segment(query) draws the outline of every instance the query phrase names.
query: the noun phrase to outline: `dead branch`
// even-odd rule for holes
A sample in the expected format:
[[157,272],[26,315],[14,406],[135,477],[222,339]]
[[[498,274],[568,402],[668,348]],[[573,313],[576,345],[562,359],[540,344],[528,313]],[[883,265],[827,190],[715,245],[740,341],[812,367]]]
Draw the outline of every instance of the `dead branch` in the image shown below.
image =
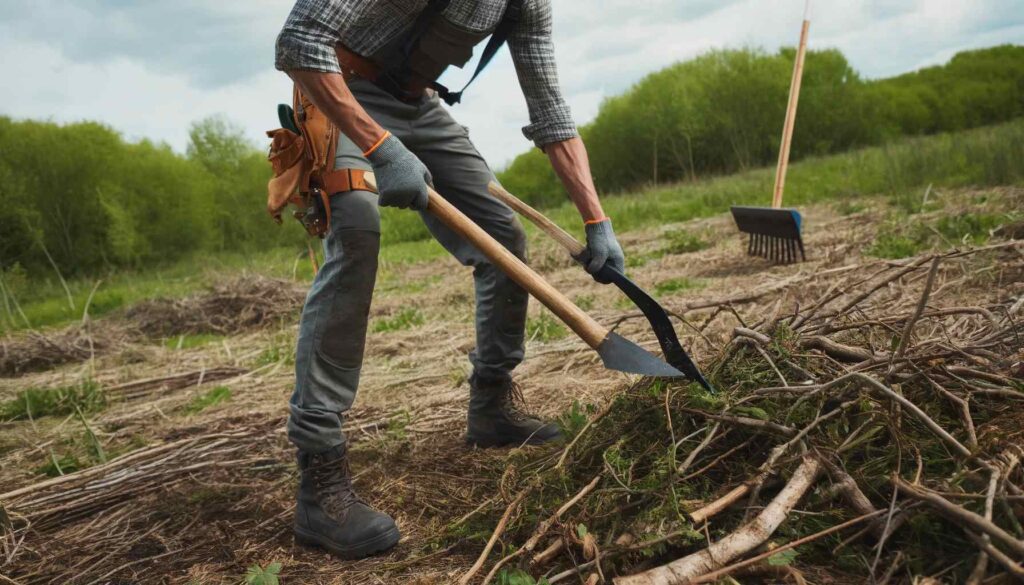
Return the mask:
[[1024,542],[1020,541],[992,522],[979,515],[954,504],[934,493],[920,489],[898,477],[893,477],[892,481],[899,491],[910,497],[924,501],[955,522],[959,522],[985,534],[999,541],[1019,555],[1024,556]]
[[665,585],[688,581],[720,568],[730,561],[751,551],[770,537],[816,480],[822,466],[816,457],[806,457],[786,485],[753,521],[701,551],[659,567],[634,575],[615,579],[616,585]]

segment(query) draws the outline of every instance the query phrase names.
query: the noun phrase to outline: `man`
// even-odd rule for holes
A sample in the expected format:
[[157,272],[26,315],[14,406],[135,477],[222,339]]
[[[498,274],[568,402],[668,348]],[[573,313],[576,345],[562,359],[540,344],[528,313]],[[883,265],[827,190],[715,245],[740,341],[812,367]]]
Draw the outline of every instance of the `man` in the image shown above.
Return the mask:
[[551,35],[551,0],[298,0],[277,40],[276,66],[292,78],[304,95],[340,129],[335,168],[374,171],[380,195],[360,190],[331,194],[332,225],[325,242],[325,262],[311,288],[302,314],[296,356],[296,387],[290,402],[289,438],[297,447],[301,477],[295,521],[297,541],[321,546],[342,558],[357,558],[392,548],[400,538],[394,520],[366,504],[353,492],[341,419],[355,398],[362,361],[369,309],[376,273],[380,234],[379,205],[418,209],[433,236],[464,265],[472,266],[476,293],[476,347],[469,356],[473,366],[466,440],[476,446],[539,444],[559,438],[558,427],[526,414],[517,403],[522,397],[509,372],[523,360],[527,294],[470,245],[426,212],[428,183],[519,258],[526,259],[526,237],[512,210],[488,195],[487,184],[495,178],[461,126],[454,121],[439,100],[458,101],[435,81],[448,65],[464,66],[476,45],[491,34],[495,47],[506,38],[531,115],[523,133],[545,152],[585,222],[588,247],[580,261],[593,274],[607,262],[622,271],[624,256],[596,195],[585,149],[558,87]]

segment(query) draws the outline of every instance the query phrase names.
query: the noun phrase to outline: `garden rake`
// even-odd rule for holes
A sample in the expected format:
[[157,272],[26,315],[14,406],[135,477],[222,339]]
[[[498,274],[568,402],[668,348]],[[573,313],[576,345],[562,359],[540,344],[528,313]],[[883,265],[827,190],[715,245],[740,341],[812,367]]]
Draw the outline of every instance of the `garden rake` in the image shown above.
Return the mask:
[[793,71],[773,193],[772,207],[731,206],[731,210],[738,228],[741,232],[750,234],[747,254],[761,256],[775,262],[789,263],[798,261],[797,255],[799,251],[799,260],[806,260],[801,232],[802,226],[802,215],[795,209],[782,207],[783,193],[802,78],[810,20],[810,0],[806,0],[800,39]]

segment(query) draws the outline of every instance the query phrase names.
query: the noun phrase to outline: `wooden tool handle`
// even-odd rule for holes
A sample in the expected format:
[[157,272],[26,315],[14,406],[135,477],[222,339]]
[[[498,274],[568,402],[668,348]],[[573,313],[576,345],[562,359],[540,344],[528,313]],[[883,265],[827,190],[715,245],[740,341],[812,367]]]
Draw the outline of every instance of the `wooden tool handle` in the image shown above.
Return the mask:
[[494,181],[488,184],[488,189],[491,194],[521,215],[528,219],[562,246],[574,257],[578,256],[586,250],[585,246],[563,229],[541,213],[506,190]]
[[[429,199],[427,211],[439,219],[447,226],[474,245],[501,270],[554,313],[592,348],[597,349],[609,334],[609,331],[580,309],[576,305],[435,191],[428,187]],[[371,188],[377,189],[373,173],[367,173],[364,177],[366,182]]]
[[778,208],[782,206],[784,188],[790,153],[790,149],[795,122],[804,65],[810,21],[810,0],[806,0],[804,18],[802,25],[800,40],[791,81],[788,103],[781,144],[773,194],[772,208]]

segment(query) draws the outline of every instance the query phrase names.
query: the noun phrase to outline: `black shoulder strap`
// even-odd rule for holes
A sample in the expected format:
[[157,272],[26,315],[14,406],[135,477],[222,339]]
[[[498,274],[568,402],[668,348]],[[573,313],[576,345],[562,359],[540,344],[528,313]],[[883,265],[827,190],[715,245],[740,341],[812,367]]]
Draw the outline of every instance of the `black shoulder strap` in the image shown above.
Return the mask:
[[401,67],[404,67],[408,62],[413,52],[419,44],[420,40],[429,28],[435,16],[444,12],[450,3],[450,0],[429,0],[426,6],[418,16],[405,39],[401,48],[402,60]]
[[523,0],[509,0],[501,20],[495,29],[485,47],[480,60],[471,78],[459,92],[452,92],[444,86],[434,81],[430,85],[446,103],[450,106],[460,102],[463,94],[466,90],[487,66],[510,35],[512,31],[521,18]]

